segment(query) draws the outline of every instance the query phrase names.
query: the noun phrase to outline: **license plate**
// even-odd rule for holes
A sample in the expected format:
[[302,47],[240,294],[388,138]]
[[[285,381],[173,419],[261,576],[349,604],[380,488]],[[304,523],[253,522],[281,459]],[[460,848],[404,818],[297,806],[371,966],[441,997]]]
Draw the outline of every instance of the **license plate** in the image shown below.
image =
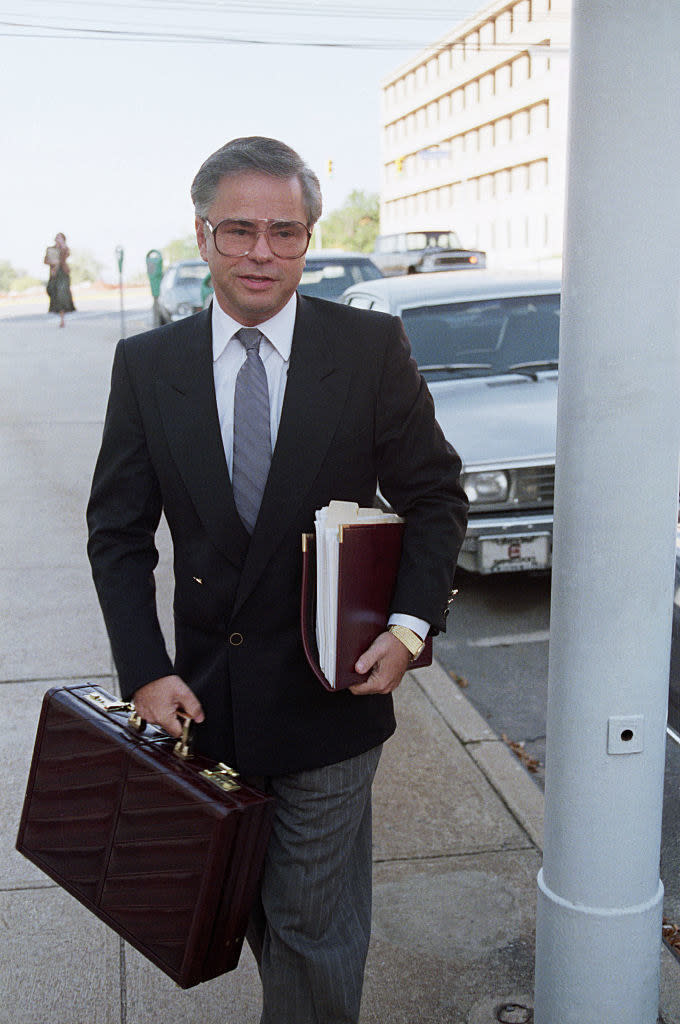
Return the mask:
[[539,536],[485,538],[480,541],[480,553],[481,571],[487,573],[536,570],[550,568],[550,548],[548,535],[537,535]]

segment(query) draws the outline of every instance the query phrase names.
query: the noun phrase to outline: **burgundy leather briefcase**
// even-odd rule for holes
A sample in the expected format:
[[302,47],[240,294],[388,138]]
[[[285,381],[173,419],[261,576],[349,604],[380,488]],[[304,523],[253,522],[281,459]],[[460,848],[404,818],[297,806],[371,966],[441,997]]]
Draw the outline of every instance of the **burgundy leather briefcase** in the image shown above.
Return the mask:
[[272,798],[241,782],[229,768],[198,756],[184,758],[174,752],[175,740],[153,725],[136,734],[128,726],[129,707],[94,684],[50,689],[44,698],[16,848],[185,989],[237,967],[246,926],[263,865],[274,803]]

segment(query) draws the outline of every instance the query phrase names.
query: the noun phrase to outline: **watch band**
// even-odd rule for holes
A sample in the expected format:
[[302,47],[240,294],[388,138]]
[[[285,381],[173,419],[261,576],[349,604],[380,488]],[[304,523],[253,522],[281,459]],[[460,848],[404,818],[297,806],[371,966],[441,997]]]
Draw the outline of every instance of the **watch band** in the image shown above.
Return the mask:
[[409,628],[400,624],[393,624],[388,627],[389,632],[396,636],[399,641],[406,647],[410,654],[412,662],[418,657],[424,648],[425,643],[418,634]]

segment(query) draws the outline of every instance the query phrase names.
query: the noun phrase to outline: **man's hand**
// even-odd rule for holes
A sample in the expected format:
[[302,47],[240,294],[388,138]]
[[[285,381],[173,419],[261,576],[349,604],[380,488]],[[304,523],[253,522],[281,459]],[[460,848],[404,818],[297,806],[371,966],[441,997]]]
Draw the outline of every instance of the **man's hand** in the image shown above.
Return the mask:
[[153,724],[160,726],[173,737],[179,737],[182,732],[183,719],[189,717],[200,723],[204,720],[204,714],[200,703],[192,691],[178,675],[171,675],[154,680],[137,690],[132,698],[137,713],[144,719]]
[[355,670],[362,674],[370,672],[369,678],[364,682],[350,687],[351,692],[357,695],[376,693],[386,694],[394,690],[400,683],[405,672],[409,667],[411,656],[405,645],[390,632],[386,631],[379,635],[366,652],[360,656],[355,665]]

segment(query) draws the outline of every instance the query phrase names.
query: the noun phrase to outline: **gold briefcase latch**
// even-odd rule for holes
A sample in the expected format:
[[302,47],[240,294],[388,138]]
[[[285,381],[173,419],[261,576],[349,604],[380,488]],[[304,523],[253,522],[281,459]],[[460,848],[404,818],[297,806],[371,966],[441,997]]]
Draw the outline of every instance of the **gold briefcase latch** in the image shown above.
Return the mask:
[[108,712],[125,711],[129,712],[134,710],[134,706],[130,702],[125,702],[110,698],[96,691],[92,691],[85,694],[85,697],[100,708]]
[[219,788],[226,792],[234,791],[240,788],[240,784],[238,781],[238,773],[233,769],[223,763],[218,763],[215,769],[206,769],[200,772],[200,776],[211,782]]

